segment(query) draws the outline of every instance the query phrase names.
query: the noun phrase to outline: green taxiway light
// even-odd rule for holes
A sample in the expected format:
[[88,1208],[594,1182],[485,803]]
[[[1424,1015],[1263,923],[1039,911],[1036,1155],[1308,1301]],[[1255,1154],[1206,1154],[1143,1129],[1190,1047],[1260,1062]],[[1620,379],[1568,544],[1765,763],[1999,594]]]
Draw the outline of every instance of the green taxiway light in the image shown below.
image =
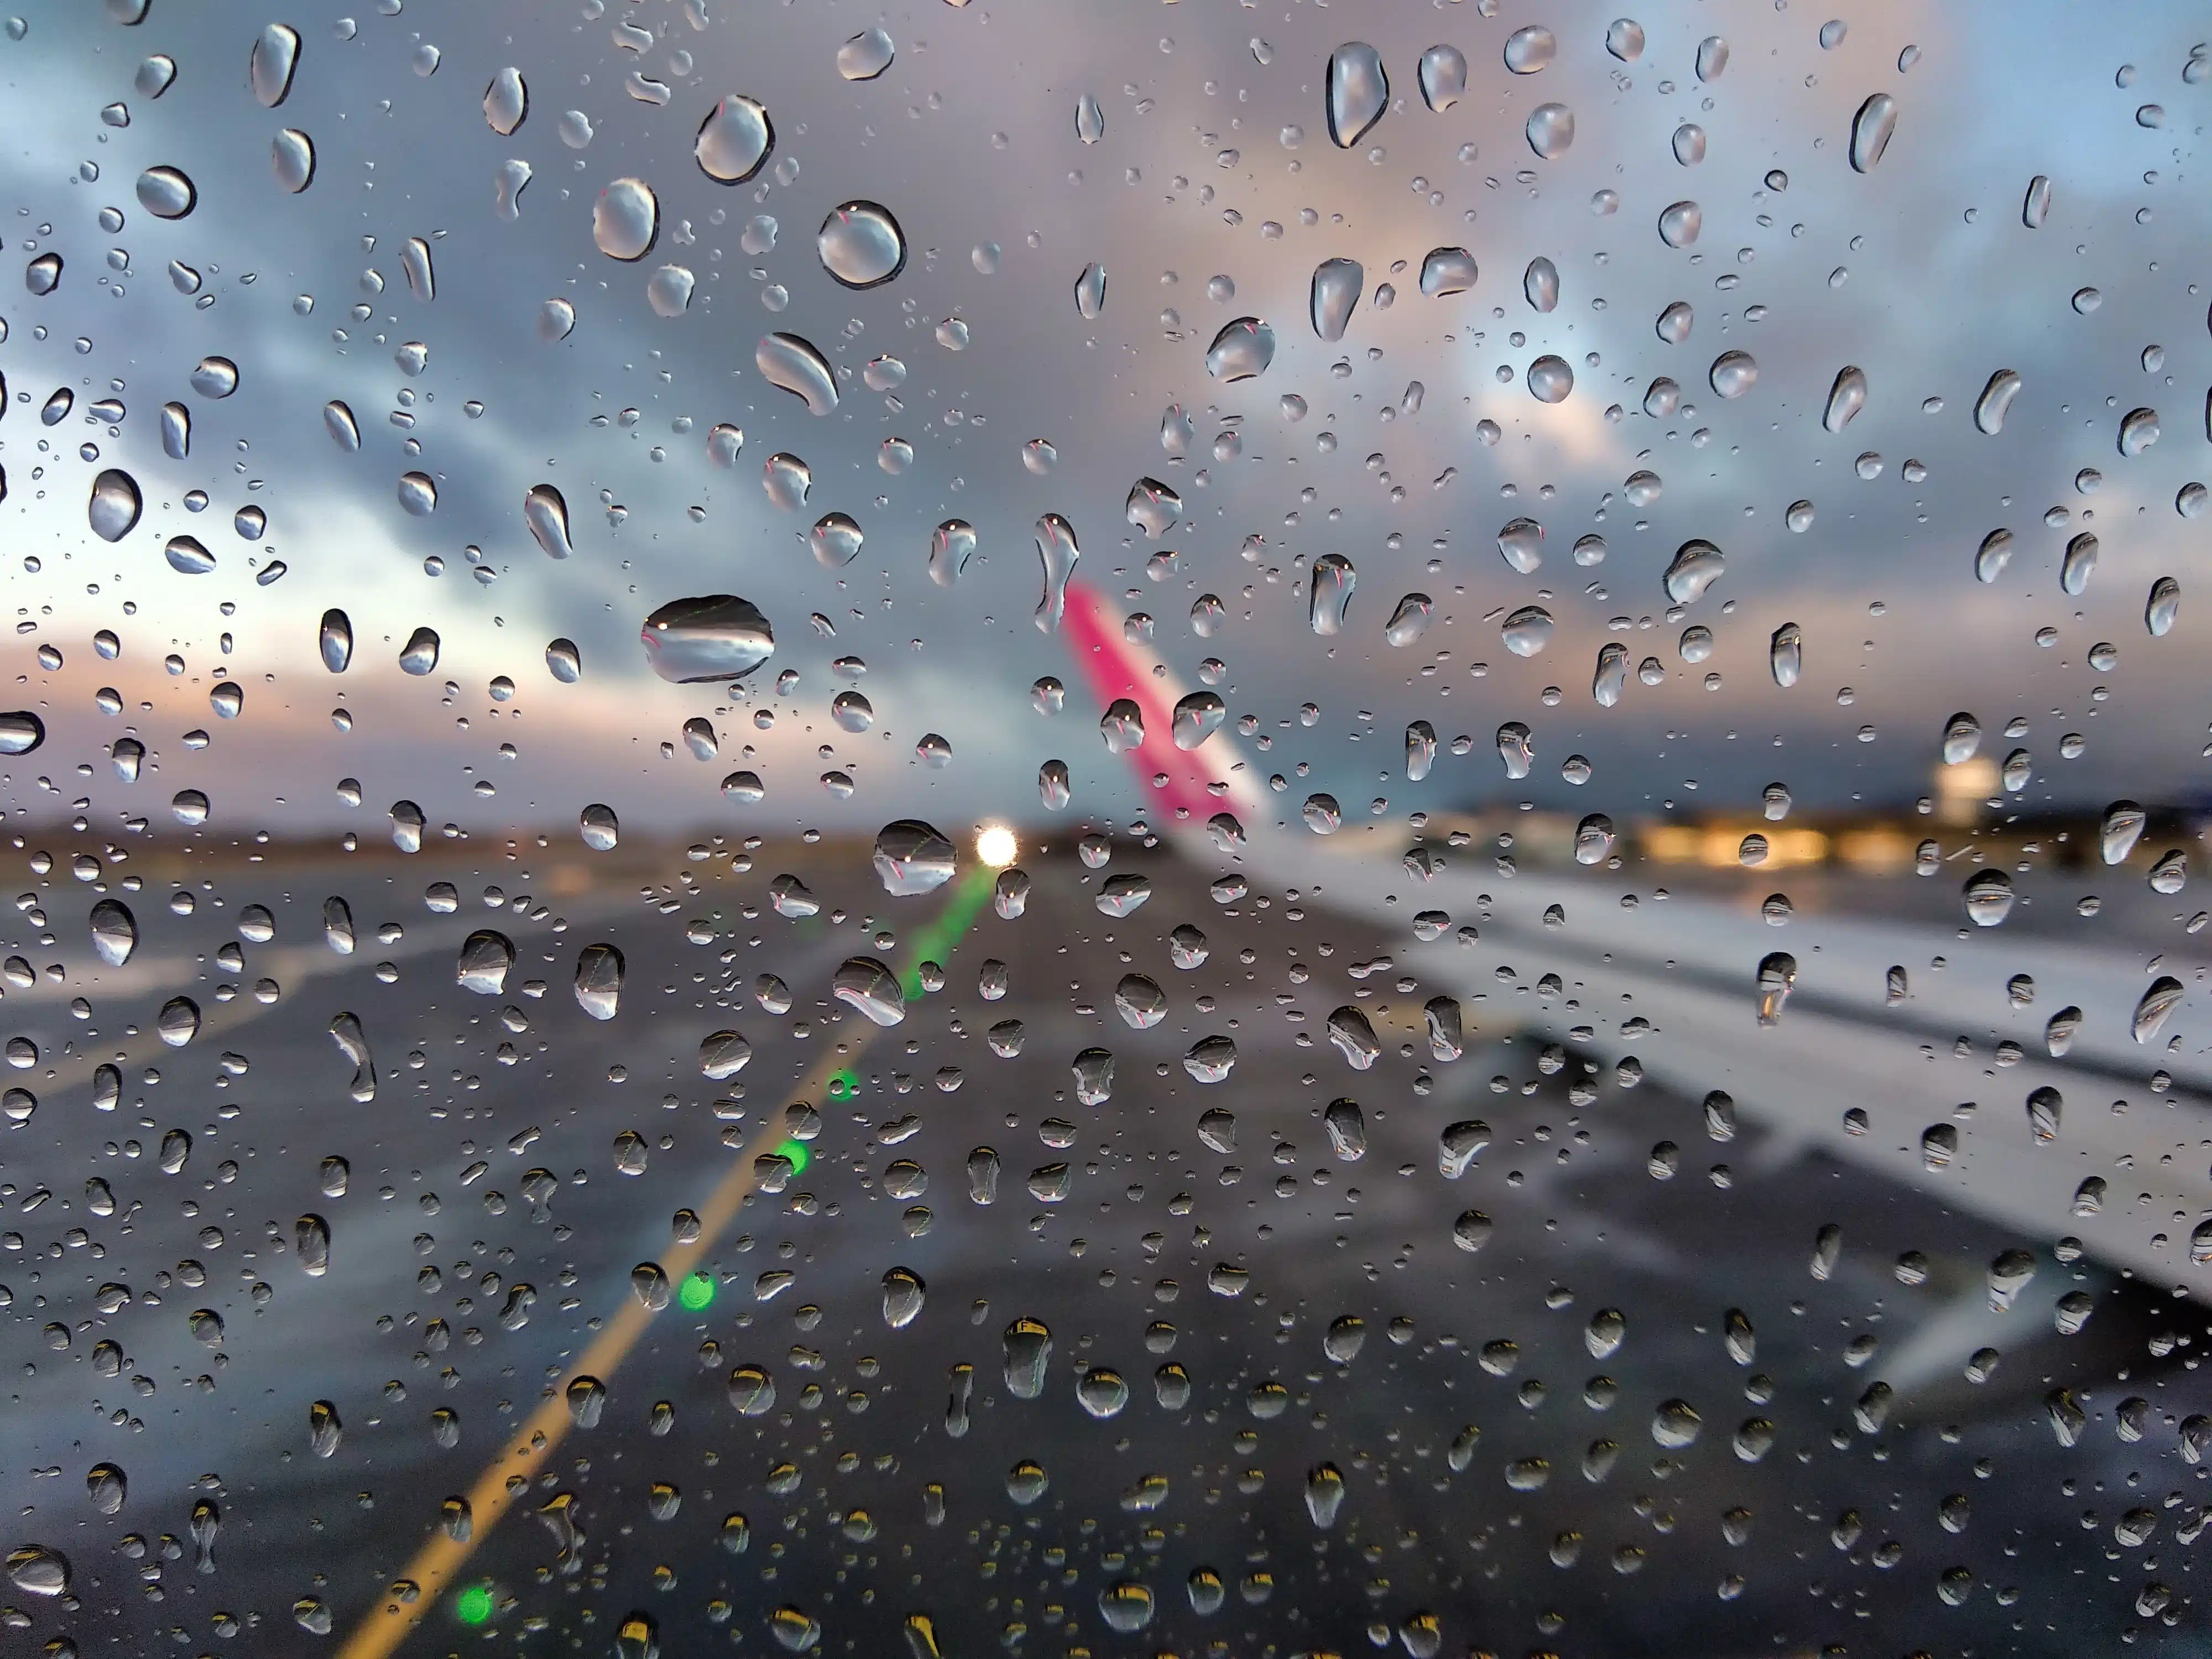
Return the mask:
[[473,1584],[462,1590],[455,1599],[454,1608],[457,1616],[462,1622],[471,1626],[481,1625],[489,1620],[495,1609],[495,1598],[489,1585]]
[[793,1175],[803,1173],[811,1161],[811,1153],[804,1143],[794,1139],[787,1139],[777,1147],[777,1152],[790,1163]]
[[711,1273],[702,1271],[691,1273],[682,1281],[678,1292],[679,1304],[687,1310],[697,1311],[704,1309],[713,1301],[714,1294],[714,1283]]
[[857,1076],[849,1070],[842,1070],[834,1074],[828,1086],[829,1096],[832,1100],[843,1101],[857,1094],[860,1086]]

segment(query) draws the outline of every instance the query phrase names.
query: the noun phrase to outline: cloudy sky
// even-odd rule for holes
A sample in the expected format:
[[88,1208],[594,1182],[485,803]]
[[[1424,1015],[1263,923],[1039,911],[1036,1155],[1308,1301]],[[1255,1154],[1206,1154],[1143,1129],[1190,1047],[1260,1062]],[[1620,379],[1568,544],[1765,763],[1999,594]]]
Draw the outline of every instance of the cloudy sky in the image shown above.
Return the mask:
[[[355,19],[304,15],[288,95],[264,107],[248,58],[274,12],[155,0],[134,27],[105,7],[39,7],[0,46],[13,258],[63,258],[52,293],[10,286],[0,361],[19,690],[51,736],[9,769],[9,805],[41,817],[89,794],[96,821],[167,814],[180,788],[210,797],[210,831],[361,827],[402,796],[473,831],[568,824],[592,801],[652,824],[744,829],[1038,815],[1037,765],[1065,758],[1079,813],[1127,817],[1139,789],[1105,747],[1065,639],[1037,629],[1039,514],[1074,526],[1083,580],[1156,620],[1156,646],[1184,681],[1218,655],[1231,714],[1292,724],[1259,764],[1408,809],[1526,799],[1617,815],[1742,811],[1777,777],[1812,807],[1893,809],[1929,790],[1945,720],[1974,711],[1990,752],[2030,750],[2032,806],[2198,799],[2198,630],[2184,486],[2206,477],[2207,297],[2192,281],[2212,214],[2193,173],[2207,100],[2187,8],[2018,8],[2001,21],[1863,7],[1826,43],[1816,11],[1741,3],[1654,13],[1631,60],[1607,52],[1608,9],[1544,8],[1551,52],[1510,8],[988,5],[364,4]],[[723,592],[757,604],[778,641],[745,701],[653,677],[637,630],[667,600]],[[904,240],[904,268],[865,291],[834,282],[817,244],[824,219],[854,200],[886,210]],[[749,183],[718,183],[693,158],[701,125],[732,94],[765,106],[775,143]],[[1384,112],[1347,149],[1330,138],[1330,54],[1358,37],[1389,77]],[[775,330],[808,340],[834,368],[838,402],[821,414],[763,376],[757,349]],[[594,203],[626,179],[657,201],[654,245],[627,262],[594,243]],[[1411,718],[1479,740],[1419,786],[1381,783]],[[1240,317],[1273,328],[1273,361],[1251,380],[1210,377],[1207,344]],[[1304,572],[1328,553],[1358,571],[1345,633],[1309,629]],[[1316,265],[1358,261],[1362,292],[1340,339],[1319,338],[1308,308]],[[143,515],[112,545],[87,527],[93,478],[113,466],[137,481]],[[1674,617],[1661,573],[1692,537],[1723,550],[1726,574]],[[1591,674],[1609,639],[1664,673],[1600,708]],[[1869,172],[1850,165],[1854,112],[1877,94],[1894,100],[1894,137]],[[540,483],[567,500],[574,556],[542,552],[523,509]],[[928,579],[932,529],[972,523],[978,551],[954,587]],[[1131,485],[1149,477],[1180,494],[1181,519],[1156,535],[1124,517]],[[1431,110],[1417,67],[1431,46],[1464,55],[1465,90]],[[1507,719],[1534,728],[1536,773],[1509,785],[1489,737]],[[1468,292],[1424,296],[1424,256],[1464,248],[1480,271]],[[484,89],[510,68],[527,87],[527,116],[505,137],[487,121]],[[1499,556],[1500,526],[1525,515],[1545,526],[1542,565],[1522,574]],[[864,532],[851,563],[825,569],[808,532],[833,511]],[[190,214],[155,217],[138,180],[163,166],[193,181]],[[840,75],[840,46],[880,27],[895,56],[872,80]],[[1555,621],[1540,653],[1513,655],[1499,622],[1533,604]],[[1976,430],[1976,396],[2000,369],[2022,379],[1999,433]],[[317,655],[318,618],[346,611],[357,647],[342,678]],[[1436,601],[1427,635],[1393,648],[1382,624],[1408,592]],[[270,159],[288,129],[313,143],[313,180],[288,192]],[[811,472],[804,506],[779,507],[762,481],[780,453]],[[1863,372],[1864,409],[1834,433],[1822,410],[1841,369]],[[2086,592],[2060,591],[2063,551],[2084,530],[2100,542]],[[1526,134],[1543,105],[1571,112],[1572,143],[1540,158]],[[2158,577],[2182,581],[2179,623],[2154,639],[2144,605]],[[1768,642],[1787,623],[1802,630],[1802,677],[1778,686]],[[106,754],[127,726],[150,753],[140,782],[118,781]],[[1974,550],[1993,529],[2014,534],[2010,568],[1979,585]],[[411,678],[397,659],[418,627],[441,636],[437,668]],[[1528,371],[1548,355],[1572,370],[1563,402],[1533,396]],[[874,706],[872,730],[840,730],[830,699],[857,687]],[[215,556],[212,573],[173,571],[163,548],[188,533]],[[1711,370],[1730,351],[1756,361],[1748,389],[1723,398]],[[1027,688],[1046,672],[1070,685],[1066,712],[1041,720]],[[580,647],[582,681],[556,684],[544,647],[558,635]],[[741,767],[768,783],[757,806],[725,802],[716,785]],[[720,754],[702,764],[678,737],[694,715],[718,727]],[[165,456],[160,410],[191,410],[190,455]],[[2160,441],[2124,455],[2122,417],[2155,409]],[[209,356],[237,364],[232,396],[192,389]],[[1663,210],[1696,203],[1696,241],[1668,246]],[[428,242],[435,297],[410,285],[408,239]],[[235,720],[209,708],[218,670],[245,690]],[[1713,630],[1711,659],[1686,664],[1676,641],[1693,624]],[[1187,618],[1207,592],[1229,615],[1208,640]],[[333,398],[356,417],[357,453],[325,430]],[[434,511],[404,509],[405,474],[434,481]],[[1554,308],[1531,304],[1537,258],[1557,272]],[[744,432],[732,465],[709,455],[719,423]],[[1188,413],[1186,453],[1163,446],[1169,406]],[[943,771],[914,759],[925,732],[951,742]],[[2040,228],[2022,222],[2034,176],[2051,192]],[[1556,776],[1574,750],[1595,768],[1579,792]],[[1680,387],[1672,414],[1644,412],[1661,377]],[[1097,264],[1103,305],[1083,315],[1079,279]],[[1693,318],[1675,343],[1656,324],[1675,301]],[[544,337],[550,300],[574,307],[566,338]]]

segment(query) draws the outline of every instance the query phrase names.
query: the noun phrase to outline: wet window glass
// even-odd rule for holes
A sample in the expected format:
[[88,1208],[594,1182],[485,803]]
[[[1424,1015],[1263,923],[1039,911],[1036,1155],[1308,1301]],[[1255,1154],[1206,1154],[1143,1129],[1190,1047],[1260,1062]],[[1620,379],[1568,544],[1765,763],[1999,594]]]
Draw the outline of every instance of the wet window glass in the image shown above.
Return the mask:
[[21,1652],[848,1656],[2016,1654],[2203,1650],[2212,1237],[2203,562],[2212,519],[2208,21],[2180,9],[1506,5],[376,0],[265,12],[209,0],[76,0],[4,18],[7,244],[0,262],[0,559],[15,631],[0,710],[0,1279],[9,1522],[0,1616]]

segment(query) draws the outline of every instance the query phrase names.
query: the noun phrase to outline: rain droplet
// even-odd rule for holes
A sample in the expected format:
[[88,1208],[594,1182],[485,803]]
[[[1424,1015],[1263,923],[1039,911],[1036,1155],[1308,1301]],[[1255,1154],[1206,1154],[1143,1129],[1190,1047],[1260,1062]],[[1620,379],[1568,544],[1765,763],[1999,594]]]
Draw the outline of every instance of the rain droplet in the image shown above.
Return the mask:
[[1686,167],[1698,165],[1705,158],[1707,149],[1707,137],[1703,128],[1692,123],[1683,123],[1675,129],[1671,140],[1671,147],[1678,164]]
[[2040,228],[2046,220],[2051,204],[2051,184],[2048,176],[2038,174],[2031,179],[2023,199],[2022,217],[2025,226],[2031,229]]
[[1541,565],[1543,556],[1544,529],[1536,520],[1522,517],[1511,520],[1498,532],[1497,542],[1500,553],[1511,568],[1522,574],[1532,574]]
[[95,952],[102,962],[112,968],[126,964],[139,939],[135,918],[128,907],[114,898],[103,898],[93,906],[89,918],[89,927]]
[[1548,644],[1553,634],[1554,623],[1552,615],[1540,606],[1528,605],[1516,609],[1503,620],[1500,629],[1502,643],[1515,655],[1525,658],[1540,653]]
[[658,268],[647,281],[646,293],[649,307],[656,315],[664,319],[672,319],[683,315],[689,308],[696,285],[695,274],[686,266],[671,264]]
[[751,97],[733,94],[722,98],[702,122],[695,141],[694,155],[699,167],[711,180],[733,185],[749,181],[764,163],[775,145],[774,126],[763,106]]
[[1681,200],[1672,204],[1662,211],[1657,222],[1659,235],[1667,246],[1678,249],[1690,246],[1698,241],[1702,228],[1702,210],[1695,201]]
[[58,1597],[67,1592],[72,1574],[68,1559],[59,1552],[41,1545],[26,1544],[9,1552],[5,1561],[9,1581],[24,1594],[46,1598]]
[[649,185],[633,176],[614,179],[599,194],[592,210],[592,235],[599,250],[609,258],[627,262],[637,261],[650,252],[657,240],[659,227],[659,200]]
[[1087,320],[1095,319],[1103,313],[1106,294],[1106,272],[1103,263],[1093,262],[1085,265],[1078,276],[1073,291],[1079,316]]
[[956,872],[956,855],[951,842],[933,826],[916,819],[901,819],[884,825],[876,837],[872,856],[873,866],[886,892],[896,897],[914,896],[933,891],[951,879]]
[[1770,665],[1771,676],[1778,687],[1787,689],[1797,684],[1802,670],[1802,631],[1797,624],[1790,622],[1775,630],[1770,641]]
[[154,54],[142,61],[134,77],[134,88],[139,95],[149,99],[159,99],[173,82],[177,73],[177,65],[173,58],[164,54]]
[[1604,40],[1607,51],[1621,62],[1635,62],[1641,57],[1645,43],[1645,32],[1640,24],[1633,20],[1623,17],[1615,21],[1608,26]]
[[1426,297],[1443,297],[1469,290],[1478,280],[1478,265],[1472,255],[1464,247],[1440,247],[1431,250],[1424,258],[1419,281],[1420,292]]
[[580,838],[591,850],[603,852],[613,850],[619,843],[620,835],[619,820],[613,808],[604,804],[596,803],[586,805],[579,816],[579,831]]
[[166,1046],[180,1048],[189,1043],[198,1032],[201,1023],[201,1012],[197,1004],[189,998],[179,996],[170,999],[161,1009],[156,1022],[157,1035]]
[[2100,549],[2099,538],[2094,533],[2084,532],[2075,535],[2069,542],[2062,562],[2061,583],[2063,591],[2070,596],[2078,596],[2083,592],[2096,566]]
[[977,539],[974,527],[963,520],[951,519],[939,525],[932,534],[928,566],[931,580],[938,586],[949,588],[954,586],[976,548]]
[[102,471],[94,480],[88,505],[88,525],[94,533],[110,543],[119,542],[134,528],[139,519],[143,504],[138,486],[131,476],[117,468]]
[[1440,113],[1451,108],[1466,92],[1468,69],[1466,56],[1458,49],[1445,43],[1428,47],[1419,60],[1419,81],[1424,100],[1431,111]]
[[1528,776],[1533,765],[1533,749],[1529,728],[1521,721],[1509,721],[1500,726],[1497,733],[1497,746],[1509,779],[1520,779]]
[[1881,159],[1896,130],[1897,108],[1893,99],[1887,94],[1875,94],[1867,98],[1857,109],[1851,124],[1849,149],[1850,165],[1861,174],[1870,173]]
[[528,106],[527,86],[519,69],[506,66],[498,70],[488,86],[483,100],[483,115],[491,131],[501,137],[511,136],[526,120]]
[[1718,548],[1703,539],[1693,539],[1682,543],[1664,574],[1663,583],[1668,598],[1678,604],[1694,603],[1725,570],[1724,556]]
[[1863,371],[1856,366],[1846,366],[1838,373],[1831,387],[1823,416],[1824,428],[1830,433],[1839,433],[1859,414],[1864,406],[1868,393],[1868,383]]
[[1312,326],[1318,338],[1329,343],[1341,340],[1364,288],[1364,269],[1357,260],[1340,257],[1325,260],[1316,267],[1310,281],[1310,312]]
[[817,254],[823,267],[835,280],[848,289],[867,289],[891,281],[903,269],[907,250],[900,226],[888,210],[872,202],[857,199],[841,204],[824,218],[817,234]]
[[1183,511],[1183,500],[1173,488],[1148,476],[1133,483],[1125,501],[1125,520],[1151,537],[1161,536],[1172,527]]
[[837,51],[836,61],[839,75],[850,82],[874,80],[890,66],[895,56],[895,45],[890,34],[879,27],[872,27],[848,39]]
[[2124,416],[2119,428],[2118,443],[2119,452],[2124,458],[2139,457],[2158,441],[2160,432],[2157,411],[2148,408],[2136,408]]
[[357,453],[362,441],[357,422],[349,405],[343,401],[333,399],[325,404],[323,413],[325,429],[340,449],[348,453]]
[[1750,390],[1757,379],[1757,364],[1750,354],[1739,350],[1731,350],[1723,354],[1713,362],[1709,373],[1710,383],[1717,394],[1726,399],[1739,398]]
[[1369,44],[1354,41],[1340,46],[1330,57],[1328,65],[1327,121],[1332,141],[1340,148],[1350,149],[1379,120],[1389,105],[1389,80],[1379,53]]
[[2146,605],[2145,626],[2153,637],[2161,637],[2171,630],[2177,618],[2181,596],[2181,589],[2177,579],[2163,575],[2154,582]]
[[513,944],[503,935],[494,930],[479,930],[471,933],[461,946],[456,963],[456,983],[461,988],[480,994],[491,995],[501,994],[515,957]]
[[1572,111],[1565,104],[1553,102],[1539,106],[1528,118],[1524,132],[1532,151],[1541,159],[1555,161],[1569,149],[1575,137],[1576,122]]
[[201,396],[211,399],[227,398],[236,391],[240,381],[240,374],[235,363],[225,357],[211,356],[202,359],[191,372],[189,380],[192,389]]
[[281,106],[289,94],[297,64],[301,40],[296,31],[282,22],[268,24],[256,38],[249,55],[249,82],[256,100],[266,109]]
[[1559,278],[1556,266],[1551,259],[1540,256],[1530,262],[1524,273],[1523,290],[1529,307],[1540,313],[1547,313],[1556,309],[1559,296]]
[[437,489],[434,481],[427,474],[418,471],[410,471],[402,475],[397,484],[397,498],[403,509],[411,516],[424,517],[434,512],[437,503]]
[[1275,335],[1271,326],[1259,319],[1247,316],[1235,319],[1220,329],[1208,349],[1205,361],[1211,377],[1230,383],[1254,378],[1265,372],[1272,362],[1275,348]]
[[567,506],[560,489],[548,483],[532,486],[526,493],[523,506],[524,520],[541,550],[552,558],[564,561],[573,551]]
[[295,195],[305,191],[312,184],[316,168],[316,153],[311,137],[300,129],[289,128],[281,130],[271,140],[270,153],[271,173],[282,189]]
[[191,214],[197,202],[197,189],[189,177],[178,168],[169,166],[158,166],[143,171],[137,181],[136,193],[140,204],[154,216],[165,220],[179,220]]
[[417,677],[427,675],[436,668],[441,641],[436,632],[427,627],[418,627],[413,632],[399,654],[398,663],[404,673]]
[[902,1329],[911,1324],[923,1310],[926,1299],[926,1283],[912,1268],[896,1265],[885,1273],[882,1280],[882,1314],[885,1325],[893,1329]]
[[1417,641],[1428,629],[1433,612],[1433,602],[1427,594],[1410,592],[1402,596],[1385,627],[1386,640],[1391,646],[1401,647]]
[[552,298],[542,302],[538,316],[537,331],[539,338],[550,343],[566,339],[575,325],[576,313],[574,305],[566,299]]
[[594,943],[585,947],[580,955],[571,986],[577,1004],[590,1018],[604,1022],[617,1018],[627,966],[622,951],[609,943]]
[[773,505],[788,512],[804,506],[811,491],[812,479],[810,467],[802,459],[787,453],[779,453],[769,457],[763,467],[763,482],[764,489]]
[[756,352],[756,365],[770,384],[802,399],[811,414],[823,416],[836,408],[839,396],[834,376],[825,358],[810,342],[792,333],[773,332],[762,337]]
[[1984,869],[1970,878],[1964,885],[1962,897],[1969,920],[1977,927],[1993,927],[2004,921],[2013,906],[2015,896],[2010,878],[2002,871]]
[[1356,583],[1356,571],[1350,560],[1337,553],[1325,553],[1315,561],[1310,575],[1310,624],[1313,634],[1328,637],[1343,632],[1346,610]]
[[1710,82],[1718,78],[1724,71],[1729,61],[1730,49],[1728,41],[1717,35],[1707,37],[1700,41],[1696,52],[1695,68],[1698,79],[1702,82]]
[[1557,50],[1557,39],[1550,28],[1532,25],[1516,30],[1508,38],[1504,48],[1504,62],[1508,70],[1517,75],[1533,75],[1547,68],[1553,62]]
[[851,562],[861,550],[865,538],[860,526],[848,514],[834,511],[821,517],[809,531],[809,546],[816,562],[826,568],[836,569]]
[[832,981],[833,996],[881,1028],[898,1024],[905,1017],[904,996],[897,976],[885,963],[872,957],[850,957],[837,969]]
[[1212,691],[1200,690],[1185,695],[1173,708],[1171,720],[1171,738],[1177,748],[1187,750],[1195,750],[1224,722],[1226,712],[1224,702]]
[[2021,377],[2012,369],[2002,369],[1991,374],[1977,400],[1974,409],[1974,421],[1978,429],[1986,434],[1994,435],[2001,432],[2008,410],[2021,386]]
[[1034,538],[1042,568],[1043,591],[1033,617],[1040,632],[1056,632],[1064,612],[1066,585],[1081,555],[1072,525],[1058,513],[1048,513],[1040,517],[1034,526]]
[[1538,401],[1549,404],[1562,403],[1571,392],[1573,386],[1573,372],[1563,357],[1554,355],[1545,355],[1531,363],[1527,372],[1526,380],[1530,392]]
[[[640,637],[654,672],[663,680],[677,684],[742,679],[769,659],[775,647],[768,618],[749,600],[725,593],[674,600],[658,608],[644,623]],[[580,675],[573,645],[559,640],[548,648],[548,662],[556,678],[573,684]]]

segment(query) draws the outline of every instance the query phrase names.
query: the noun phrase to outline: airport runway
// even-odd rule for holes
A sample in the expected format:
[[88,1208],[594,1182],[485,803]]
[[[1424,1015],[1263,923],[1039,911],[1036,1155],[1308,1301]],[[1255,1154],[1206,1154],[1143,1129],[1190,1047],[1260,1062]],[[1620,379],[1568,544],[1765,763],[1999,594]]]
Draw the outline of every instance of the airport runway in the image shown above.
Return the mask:
[[[746,872],[672,848],[576,870],[581,857],[288,855],[264,867],[147,871],[132,962],[102,968],[66,860],[35,894],[55,945],[19,910],[6,949],[68,978],[7,989],[7,1030],[36,1042],[34,1115],[3,1139],[13,1540],[67,1555],[65,1596],[9,1592],[34,1640],[67,1635],[81,1650],[379,1654],[764,1651],[1066,1654],[1630,1652],[1657,1625],[1706,1653],[2065,1653],[2205,1630],[2191,1569],[2203,1490],[2178,1425],[2205,1406],[2203,1306],[2104,1254],[2063,1262],[2051,1240],[1919,1178],[1917,1146],[1894,1175],[1747,1101],[1732,1140],[1711,1140],[1690,1056],[1723,1063],[1751,1029],[1752,993],[1679,979],[1640,1048],[1597,1003],[1614,983],[1668,982],[1616,941],[1516,926],[1504,904],[1476,943],[1434,945],[1260,887],[1224,908],[1200,868],[1124,844],[1095,872],[1061,847],[1024,858],[1036,890],[1019,921],[982,913],[942,954],[945,983],[881,1029],[830,994],[840,962],[868,954],[902,968],[958,890],[888,899],[856,847],[763,847]],[[1820,1035],[1793,1071],[1826,1118],[1845,1096],[1885,1106],[1927,1034],[1876,1042],[1808,994],[1779,1028]],[[478,1502],[465,1541],[441,1528],[443,1500],[481,1491],[549,1399],[555,1426],[502,1518]],[[742,1192],[803,1099],[804,1164],[686,1246],[682,1212]],[[615,1018],[589,1019],[570,989],[580,951],[605,940],[627,958]],[[465,937],[499,929],[515,957],[495,993],[455,983]],[[1425,1001],[1462,999],[1467,1052],[1443,1064],[1418,1039]],[[1368,1015],[1381,1054],[1355,1073],[1325,1034],[1340,1006]],[[642,1333],[569,1408],[580,1357],[625,1318]],[[2020,1249],[2036,1268],[2008,1312],[1990,1310],[1988,1264]],[[725,1083],[701,1076],[702,1038],[741,1030],[752,1060]],[[366,1102],[330,1025],[354,1013],[377,1073]],[[1127,974],[1158,986],[1160,1021],[1131,1030],[1115,1000]],[[632,1270],[696,1255],[650,1319]],[[1119,921],[1093,902],[1106,878],[1139,873],[1152,896]],[[185,1047],[155,1040],[158,1010],[183,994],[204,1012]],[[1230,1075],[1204,1085],[1182,1062],[1207,1037],[1235,1043]],[[1113,1053],[1109,1097],[1078,1100],[1077,1054]],[[326,1219],[328,1271],[303,1272],[298,1221]],[[356,949],[324,943],[327,896],[348,898]],[[1455,1180],[1438,1167],[1447,1126],[1482,1142]],[[820,914],[776,915],[769,884],[793,874]],[[1180,923],[1204,932],[1204,962],[1178,969],[1166,937]],[[98,1110],[91,1066],[121,1052],[120,1099]],[[2084,1415],[2063,1447],[2047,1400],[2063,1388]],[[394,1584],[428,1559],[447,1577],[410,1603]],[[87,1484],[103,1462],[128,1482],[112,1514]],[[2053,1328],[2062,1294],[2091,1308],[2078,1335]],[[341,1425],[326,1457],[312,1443],[319,1401]],[[1685,896],[1674,927],[1730,926]],[[759,1005],[762,973],[786,982],[787,1013]],[[1006,963],[1003,1000],[978,994],[989,959]],[[243,939],[250,904],[271,912],[273,938]],[[1842,1229],[1825,1277],[1812,1270],[1825,1227]],[[435,880],[455,884],[458,911],[425,908]]]

